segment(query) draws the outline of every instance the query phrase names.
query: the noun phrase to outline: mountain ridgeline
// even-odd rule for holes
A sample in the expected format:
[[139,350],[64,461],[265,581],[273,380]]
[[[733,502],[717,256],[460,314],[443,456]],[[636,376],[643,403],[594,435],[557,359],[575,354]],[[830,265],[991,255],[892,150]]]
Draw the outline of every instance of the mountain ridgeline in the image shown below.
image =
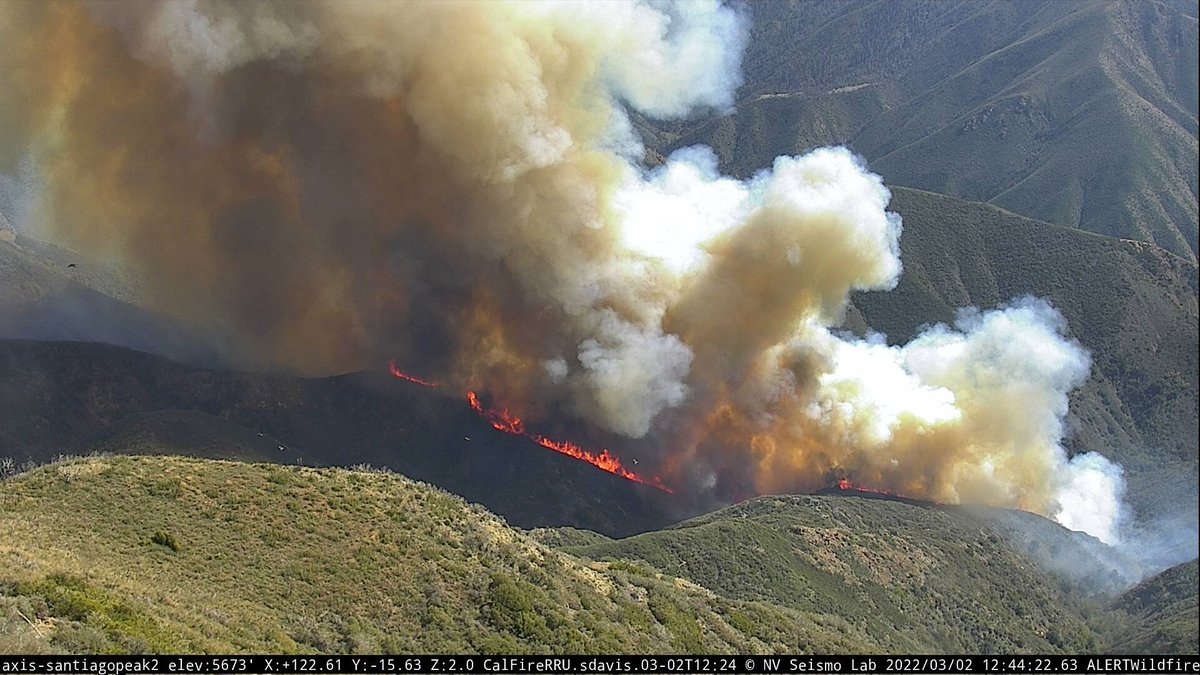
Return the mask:
[[627,652],[678,653],[1080,652],[1120,647],[1125,651],[1196,650],[1196,634],[1183,628],[1196,614],[1195,564],[1167,572],[1110,603],[1069,595],[1057,580],[966,511],[840,496],[763,497],[655,532],[617,541],[577,530],[521,532],[475,505],[428,485],[389,473],[163,457],[96,457],[55,463],[0,481],[0,650],[9,653],[313,652],[532,653]]

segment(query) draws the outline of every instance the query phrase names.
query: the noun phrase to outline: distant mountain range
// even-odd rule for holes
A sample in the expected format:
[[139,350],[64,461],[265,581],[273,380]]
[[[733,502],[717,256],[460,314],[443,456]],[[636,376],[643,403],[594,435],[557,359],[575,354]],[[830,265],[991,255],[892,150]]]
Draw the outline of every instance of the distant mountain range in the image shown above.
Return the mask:
[[1039,0],[1024,2],[935,1],[809,2],[783,0],[748,5],[753,29],[744,65],[745,82],[733,113],[668,125],[642,120],[653,151],[661,156],[678,147],[704,143],[716,149],[724,170],[743,177],[769,165],[774,156],[803,152],[821,145],[847,144],[890,183],[990,203],[1036,219],[1118,237],[1151,242],[1195,263],[1197,254],[1198,188],[1197,5],[1187,1],[1116,2]]

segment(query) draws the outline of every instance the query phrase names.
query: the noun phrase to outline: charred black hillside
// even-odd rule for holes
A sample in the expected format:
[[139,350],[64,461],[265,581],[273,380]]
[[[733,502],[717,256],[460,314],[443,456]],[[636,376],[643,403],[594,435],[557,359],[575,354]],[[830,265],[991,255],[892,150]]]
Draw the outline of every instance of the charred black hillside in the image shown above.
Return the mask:
[[136,351],[96,344],[15,340],[0,342],[0,456],[41,463],[60,454],[99,451],[178,454],[324,466],[370,465],[389,468],[412,478],[430,482],[482,504],[519,526],[568,525],[620,536],[658,528],[674,520],[671,496],[653,488],[633,483],[540,447],[530,440],[498,432],[472,411],[465,401],[379,373],[360,373],[317,379],[199,369]]

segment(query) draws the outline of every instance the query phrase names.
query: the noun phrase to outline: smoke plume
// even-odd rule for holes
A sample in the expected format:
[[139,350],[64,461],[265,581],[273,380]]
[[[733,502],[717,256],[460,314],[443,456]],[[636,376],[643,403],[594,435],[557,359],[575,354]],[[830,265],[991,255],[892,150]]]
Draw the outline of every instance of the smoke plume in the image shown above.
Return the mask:
[[712,153],[702,147],[679,151],[658,169],[639,166],[641,148],[625,110],[667,119],[732,104],[746,23],[735,9],[703,0],[676,3],[412,2],[178,2],[6,3],[0,7],[1,172],[32,155],[41,177],[36,220],[77,249],[115,257],[142,275],[157,307],[237,337],[245,364],[315,374],[381,366],[389,360],[460,389],[480,389],[533,418],[569,415],[660,448],[657,463],[667,481],[720,499],[826,487],[839,478],[945,502],[976,501],[1037,511],[1112,541],[1119,512],[1120,470],[1097,455],[1068,459],[1061,445],[1068,393],[1086,377],[1090,361],[1051,306],[1026,298],[993,312],[964,311],[953,326],[935,326],[902,347],[836,332],[852,290],[893,288],[900,274],[900,217],[886,211],[890,193],[848,150],[830,148],[779,160],[748,182],[721,177]]

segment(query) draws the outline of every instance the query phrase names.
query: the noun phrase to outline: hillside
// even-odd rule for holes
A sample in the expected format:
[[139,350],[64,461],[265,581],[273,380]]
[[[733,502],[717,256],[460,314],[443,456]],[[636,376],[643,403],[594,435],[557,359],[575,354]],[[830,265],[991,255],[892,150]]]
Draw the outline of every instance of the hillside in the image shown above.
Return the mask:
[[[43,461],[65,452],[166,448],[185,454],[320,465],[368,464],[387,466],[478,501],[521,526],[573,525],[620,536],[645,531],[697,513],[638,486],[593,475],[595,470],[489,428],[457,399],[373,373],[312,380],[201,369],[123,350],[88,344],[9,341],[0,344],[0,457]],[[1197,266],[1152,245],[1094,235],[1021,217],[995,207],[905,188],[894,188],[892,207],[906,219],[902,245],[905,274],[892,292],[856,294],[847,327],[882,331],[894,342],[906,340],[924,324],[952,320],[957,307],[992,307],[1027,293],[1046,297],[1065,314],[1071,334],[1089,349],[1095,362],[1091,379],[1073,396],[1069,447],[1073,452],[1099,450],[1125,466],[1130,500],[1143,521],[1169,516],[1194,531],[1197,497]],[[1181,549],[1162,558],[1163,566],[1181,561],[1195,542],[1174,538]]]
[[[0,22],[25,38],[0,46],[0,653],[1193,653],[1198,650],[1197,549],[1200,547],[1200,9],[1195,0],[720,0],[731,7],[426,4],[411,17],[373,4],[0,6]],[[843,348],[824,329],[852,279],[874,287],[893,270],[894,222],[884,214],[871,178],[847,162],[781,162],[770,183],[694,180],[626,167],[625,113],[643,141],[647,168],[676,150],[711,145],[723,173],[749,180],[779,156],[843,144],[891,190],[889,209],[903,217],[902,276],[891,292],[853,292],[835,337],[905,343],[933,324],[1035,295],[1047,300],[1092,360],[1064,421],[1056,405],[1080,371],[1075,350],[1015,323],[961,345],[903,355],[912,378],[893,370],[886,350]],[[1021,502],[1050,484],[1069,514],[1112,516],[1113,545],[1030,512],[911,499],[954,484],[954,496],[990,493],[991,477]],[[742,227],[708,243],[710,265],[677,275],[647,259],[694,221],[705,228],[736,219],[722,206],[740,201]],[[1124,469],[1101,486],[1097,472],[1065,487],[1056,471],[1059,439],[1069,455],[1098,451]],[[611,449],[623,465],[674,490],[621,477],[553,450]],[[719,45],[740,44],[738,13],[745,13],[748,36],[739,80]],[[758,495],[755,486],[821,480],[814,495]],[[387,374],[388,358],[442,385]],[[1001,395],[1047,414],[1007,414]]]
[[996,533],[956,509],[909,505],[897,501],[836,496],[783,496],[757,498],[665,529],[621,540],[566,547],[566,551],[593,559],[642,561],[667,574],[682,576],[729,598],[768,602],[807,612],[834,607],[857,629],[903,652],[982,653],[1085,651],[1097,648],[1096,638],[1071,608],[1062,591],[1029,560],[1019,555]]
[[0,458],[9,457],[17,464],[46,461],[59,455],[97,451],[177,454],[320,466],[370,465],[390,468],[478,502],[520,526],[573,525],[619,536],[654,529],[685,516],[665,492],[625,480],[521,438],[498,431],[474,413],[463,398],[398,380],[384,373],[362,373],[316,379],[202,369],[139,352],[97,344],[0,340]]
[[836,652],[877,651],[881,647],[837,617],[803,613],[762,603],[731,601],[679,579],[621,571],[621,566],[591,565],[542,546],[489,513],[441,491],[397,475],[173,458],[119,458],[79,460],[48,466],[0,483],[0,653],[57,652],[164,652],[553,653]]
[[848,144],[889,182],[991,203],[1040,220],[1125,238],[1148,241],[1195,262],[1197,247],[1197,22],[1194,2],[941,2],[881,0],[867,3],[772,2],[751,4],[752,36],[744,64],[745,80],[734,114],[680,124],[641,123],[655,152],[701,143],[714,146],[725,170],[744,177],[769,164],[775,155],[799,153],[826,144]]
[[[952,320],[955,309],[970,304],[988,308],[1027,293],[1049,298],[1066,316],[1073,336],[1091,351],[1096,364],[1091,378],[1073,397],[1069,450],[1097,450],[1125,465],[1131,500],[1143,518],[1159,517],[1182,505],[1194,523],[1197,488],[1197,344],[1195,6],[1185,2],[1126,4],[1083,2],[767,2],[749,4],[752,37],[744,61],[745,80],[735,114],[668,124],[637,119],[652,154],[699,142],[712,143],[727,170],[745,176],[767,165],[776,154],[802,151],[826,143],[848,143],[893,185],[911,185],[959,195],[971,201],[895,186],[892,208],[904,215],[903,258],[906,272],[893,293],[858,295],[846,327],[884,331],[893,342],[905,340],[923,324]],[[228,365],[233,350],[136,305],[126,278],[88,263],[68,270],[71,253],[25,237],[0,243],[0,337],[100,341],[167,355],[175,360],[207,366]],[[43,459],[63,451],[125,445],[149,438],[189,453],[188,445],[245,448],[244,458],[270,458],[273,445],[250,452],[260,431],[314,463],[334,464],[324,455],[349,427],[357,460],[387,465],[391,452],[366,410],[335,413],[306,408],[304,413],[335,422],[338,432],[326,434],[287,404],[267,426],[261,410],[247,412],[204,393],[195,401],[150,389],[142,401],[63,423],[90,429],[66,438],[51,425],[14,421],[21,432],[0,430],[0,454]],[[196,417],[174,423],[175,408],[223,419],[244,427],[243,431],[210,430]],[[488,497],[488,504],[525,526],[543,523]],[[433,481],[460,470],[452,467],[431,472],[414,463],[403,470]],[[97,397],[112,396],[123,381],[99,375]],[[60,414],[74,415],[95,402],[72,401]],[[457,480],[450,488],[469,494],[475,478]],[[449,430],[438,442],[463,445]],[[1075,227],[1124,237],[1091,237]],[[31,403],[22,412],[46,419]],[[182,429],[206,436],[195,444]],[[676,515],[637,527],[661,525]]]
[[109,456],[62,461],[0,480],[0,652],[308,652],[657,653],[1024,652],[1187,649],[1185,621],[1195,613],[1195,562],[1165,573],[1118,598],[1110,609],[1066,592],[1055,577],[1006,543],[980,514],[971,510],[842,495],[769,497],[752,500],[661,530],[618,541],[574,529],[518,531],[475,504],[391,472],[314,468],[173,457]]
[[1113,652],[1132,653],[1196,653],[1200,650],[1197,629],[1200,619],[1197,602],[1198,586],[1198,560],[1193,560],[1165,571],[1129,590],[1118,599],[1114,607],[1132,616],[1136,627],[1125,631],[1117,637],[1111,648]]

